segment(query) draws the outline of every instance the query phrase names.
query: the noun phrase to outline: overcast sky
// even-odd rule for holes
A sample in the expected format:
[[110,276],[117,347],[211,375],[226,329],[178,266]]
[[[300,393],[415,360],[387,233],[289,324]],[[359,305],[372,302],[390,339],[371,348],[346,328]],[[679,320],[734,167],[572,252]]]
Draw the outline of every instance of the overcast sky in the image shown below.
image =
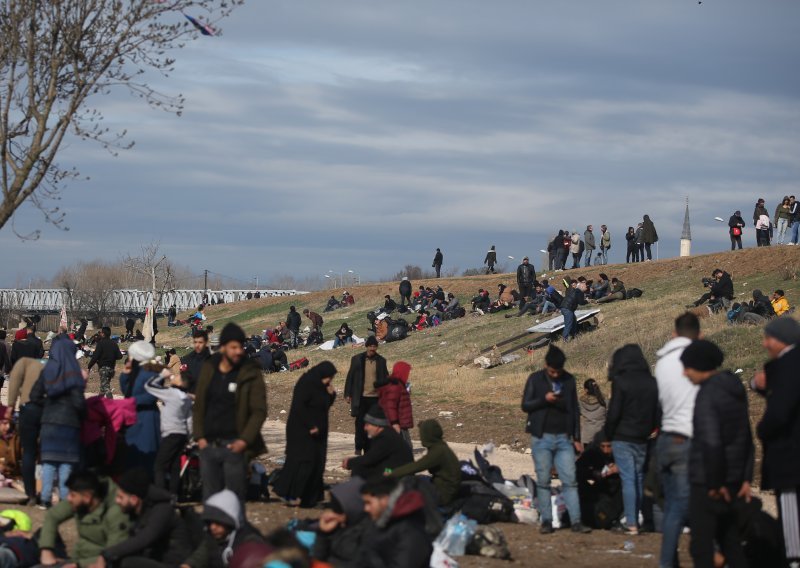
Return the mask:
[[[367,279],[390,275],[407,263],[429,267],[436,247],[443,248],[446,268],[479,266],[489,245],[496,244],[500,257],[530,255],[538,269],[547,239],[560,228],[583,230],[587,224],[610,226],[614,260],[624,258],[624,231],[648,212],[659,230],[661,257],[677,255],[685,196],[691,197],[693,252],[724,250],[728,245],[727,228],[713,219],[740,209],[748,221],[756,199],[764,196],[771,214],[781,196],[800,191],[800,76],[797,72],[800,35],[800,2],[788,0],[552,1],[392,0],[251,0],[224,24],[222,37],[201,37],[178,54],[178,68],[162,88],[187,96],[186,111],[180,118],[152,109],[124,93],[100,101],[109,126],[127,130],[137,146],[115,158],[95,145],[72,141],[62,157],[92,180],[71,183],[63,198],[69,233],[47,226],[29,207],[14,220],[19,232],[42,228],[40,240],[20,242],[7,226],[0,233],[0,285],[10,286],[33,277],[48,277],[66,262],[99,258],[113,259],[156,238],[177,262],[250,281],[286,273],[309,277],[352,269]],[[745,243],[754,244],[753,229],[746,230]]]

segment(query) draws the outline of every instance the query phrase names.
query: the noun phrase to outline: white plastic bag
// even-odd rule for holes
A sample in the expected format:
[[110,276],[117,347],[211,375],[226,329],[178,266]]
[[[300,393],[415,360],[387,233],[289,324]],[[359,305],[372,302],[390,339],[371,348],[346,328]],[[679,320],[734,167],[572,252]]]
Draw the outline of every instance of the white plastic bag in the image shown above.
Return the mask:
[[445,552],[437,542],[433,546],[433,553],[430,559],[430,563],[429,564],[430,568],[458,568],[458,563]]
[[461,513],[450,518],[435,541],[435,545],[439,545],[446,554],[453,556],[460,556],[465,554],[466,547],[473,535],[477,525],[476,521],[469,519]]

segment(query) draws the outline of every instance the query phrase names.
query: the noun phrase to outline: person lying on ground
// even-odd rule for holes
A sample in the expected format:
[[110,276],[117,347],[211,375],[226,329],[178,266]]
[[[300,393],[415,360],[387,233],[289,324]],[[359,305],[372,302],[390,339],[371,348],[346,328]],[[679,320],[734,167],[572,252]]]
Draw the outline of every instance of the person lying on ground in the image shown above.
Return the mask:
[[369,536],[373,529],[371,520],[365,511],[361,491],[365,483],[361,478],[354,478],[346,482],[337,484],[330,488],[331,501],[320,516],[317,535],[312,552],[314,558],[337,567],[356,568],[359,554],[362,548],[367,546]]
[[771,302],[775,313],[777,316],[781,316],[790,310],[790,306],[788,301],[783,290],[779,289],[773,293]]
[[369,446],[364,455],[348,458],[343,461],[342,467],[351,471],[353,476],[357,476],[369,480],[380,477],[396,468],[413,461],[413,455],[410,447],[396,431],[390,426],[389,422],[380,406],[376,404],[368,412],[364,418],[364,429],[370,440]]
[[609,294],[597,300],[597,303],[606,303],[626,299],[626,290],[623,282],[615,277],[611,281],[611,286]]
[[236,494],[229,490],[225,489],[209,497],[204,504],[201,518],[205,525],[205,531],[194,537],[200,539],[200,545],[180,564],[180,568],[222,568],[228,565],[235,552],[248,543],[266,543],[260,532],[243,517],[240,503]]
[[406,489],[393,478],[382,478],[365,484],[361,491],[365,510],[372,522],[372,531],[367,540],[367,545],[362,548],[356,565],[362,568],[428,568],[432,552],[432,544],[425,531],[424,498],[420,491]]
[[353,338],[353,330],[349,327],[347,323],[342,323],[342,324],[335,334],[334,344],[333,347],[335,348],[344,346],[348,344],[354,344],[355,342]]
[[77,537],[69,561],[83,568],[96,562],[103,551],[120,543],[127,539],[130,522],[129,518],[116,502],[116,487],[110,479],[101,478],[91,471],[73,472],[66,483],[68,490],[67,498],[47,511],[39,538],[40,563],[45,566],[57,564],[59,560],[55,553],[60,525],[73,518],[76,520]]
[[423,457],[416,461],[396,468],[392,471],[391,476],[398,479],[425,471],[429,471],[438,497],[438,505],[443,506],[448,505],[454,501],[459,491],[461,480],[460,462],[455,454],[444,440],[442,427],[438,421],[431,419],[419,422],[420,441],[427,451]]
[[723,307],[727,307],[734,298],[734,288],[731,275],[721,269],[717,268],[712,273],[712,279],[703,279],[704,286],[709,287],[709,292],[705,293],[697,300],[693,303],[686,306],[688,308],[697,307],[708,301],[713,312]]

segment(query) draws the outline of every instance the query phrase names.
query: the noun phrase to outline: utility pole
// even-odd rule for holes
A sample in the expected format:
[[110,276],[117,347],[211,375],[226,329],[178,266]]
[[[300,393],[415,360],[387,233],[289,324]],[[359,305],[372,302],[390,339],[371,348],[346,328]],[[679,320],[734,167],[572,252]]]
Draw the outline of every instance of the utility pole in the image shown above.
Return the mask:
[[206,269],[205,271],[204,269],[204,287],[203,292],[205,293],[208,289],[208,272],[210,272]]

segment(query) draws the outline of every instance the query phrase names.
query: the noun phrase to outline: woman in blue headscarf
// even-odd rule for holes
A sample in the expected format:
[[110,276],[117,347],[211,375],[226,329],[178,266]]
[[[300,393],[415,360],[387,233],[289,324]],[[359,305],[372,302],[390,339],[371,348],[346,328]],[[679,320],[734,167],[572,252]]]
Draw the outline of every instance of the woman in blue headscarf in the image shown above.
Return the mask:
[[54,339],[49,352],[49,357],[41,374],[31,391],[30,400],[43,406],[42,425],[40,436],[40,450],[42,465],[42,487],[41,500],[44,507],[49,507],[52,500],[52,493],[56,474],[58,478],[60,499],[66,499],[67,493],[66,482],[73,469],[81,461],[81,446],[80,437],[81,425],[86,412],[84,393],[85,385],[85,375],[76,358],[77,348],[67,335],[60,335]]

